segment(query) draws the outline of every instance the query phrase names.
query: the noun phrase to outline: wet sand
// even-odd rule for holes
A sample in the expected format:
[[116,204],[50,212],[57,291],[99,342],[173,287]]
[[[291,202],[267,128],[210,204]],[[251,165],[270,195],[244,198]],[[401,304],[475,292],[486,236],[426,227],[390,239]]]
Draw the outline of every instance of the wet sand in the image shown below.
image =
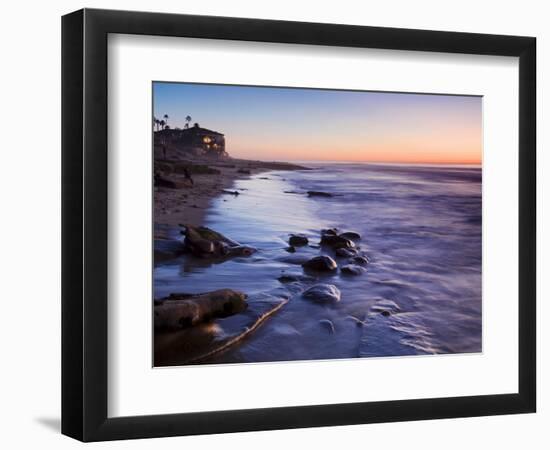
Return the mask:
[[[282,162],[270,162],[234,159],[230,158],[225,160],[193,160],[187,162],[192,166],[206,167],[219,173],[191,173],[193,185],[177,188],[155,187],[154,198],[154,221],[156,225],[176,226],[182,223],[198,226],[202,225],[206,211],[215,197],[222,195],[230,196],[235,195],[223,191],[230,189],[235,180],[248,178],[253,175],[272,170],[302,170],[306,167]],[[176,182],[185,183],[185,175],[181,173],[176,173],[168,171],[166,177]],[[162,168],[183,163],[181,160],[158,160],[154,163]],[[161,233],[157,229],[156,234]]]

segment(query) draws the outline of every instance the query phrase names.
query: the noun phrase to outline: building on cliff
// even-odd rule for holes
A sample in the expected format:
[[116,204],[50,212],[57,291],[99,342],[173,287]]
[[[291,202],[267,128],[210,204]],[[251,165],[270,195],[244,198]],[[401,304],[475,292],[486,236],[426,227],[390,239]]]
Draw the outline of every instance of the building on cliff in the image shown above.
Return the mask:
[[201,127],[196,122],[193,127],[181,129],[165,129],[154,132],[154,141],[155,147],[159,146],[168,149],[168,151],[175,151],[186,153],[191,155],[218,158],[228,157],[225,147],[225,139],[224,134]]

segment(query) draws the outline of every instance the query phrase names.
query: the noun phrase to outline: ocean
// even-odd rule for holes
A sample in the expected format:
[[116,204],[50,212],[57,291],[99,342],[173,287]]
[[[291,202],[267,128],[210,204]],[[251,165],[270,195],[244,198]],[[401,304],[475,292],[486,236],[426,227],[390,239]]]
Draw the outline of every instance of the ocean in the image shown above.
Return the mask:
[[[212,364],[417,355],[482,352],[482,176],[480,167],[362,164],[306,163],[312,170],[266,172],[236,181],[231,189],[240,192],[238,196],[223,195],[215,199],[205,218],[205,225],[241,243],[259,249],[255,254],[218,263],[192,261],[186,257],[154,267],[155,298],[160,298],[172,292],[200,292],[229,288],[245,292],[251,303],[262,296],[286,296],[290,301],[241,343],[203,362]],[[357,244],[369,260],[365,274],[356,276],[334,273],[282,284],[278,279],[281,275],[303,276],[302,262],[318,254],[334,254],[318,246],[321,230],[334,227],[342,231],[356,231],[362,236]],[[341,301],[333,305],[319,305],[302,297],[303,290],[317,283],[334,284],[341,292]],[[287,251],[289,234],[302,234],[308,237],[311,246],[297,247],[296,254]],[[306,191],[322,191],[332,193],[333,197],[308,197]],[[335,258],[340,267],[346,259]],[[219,326],[223,329],[225,319],[219,319]],[[380,314],[385,309],[392,314]]]

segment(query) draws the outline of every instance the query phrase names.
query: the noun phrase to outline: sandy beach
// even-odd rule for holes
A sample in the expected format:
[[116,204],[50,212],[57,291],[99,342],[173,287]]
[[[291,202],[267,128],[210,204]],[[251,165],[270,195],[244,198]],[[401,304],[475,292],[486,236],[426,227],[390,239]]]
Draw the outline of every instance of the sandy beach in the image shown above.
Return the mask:
[[[304,169],[305,167],[284,162],[270,162],[246,160],[229,158],[224,160],[163,160],[159,159],[155,160],[155,168],[167,179],[182,185],[178,188],[155,186],[154,200],[154,221],[156,225],[176,226],[183,223],[198,226],[202,225],[205,213],[213,198],[223,195],[235,195],[228,192],[235,180],[247,178],[253,175],[272,170],[295,170]],[[193,181],[192,185],[187,181],[184,173],[179,169],[186,167]]]

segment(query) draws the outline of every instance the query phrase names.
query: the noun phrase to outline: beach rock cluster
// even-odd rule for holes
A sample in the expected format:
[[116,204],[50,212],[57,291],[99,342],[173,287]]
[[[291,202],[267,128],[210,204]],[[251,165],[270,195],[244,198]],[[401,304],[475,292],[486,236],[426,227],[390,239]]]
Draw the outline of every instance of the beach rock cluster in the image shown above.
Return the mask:
[[[292,253],[296,252],[299,247],[306,246],[313,248],[319,248],[325,252],[332,252],[334,256],[323,254],[312,257],[301,263],[304,270],[310,275],[317,273],[329,274],[339,272],[345,276],[358,276],[366,273],[366,266],[369,261],[356,242],[361,240],[361,235],[353,231],[339,232],[337,228],[321,229],[319,246],[312,244],[306,236],[292,233],[288,241],[290,245],[285,250]],[[331,284],[316,284],[303,292],[301,297],[315,302],[328,304],[340,301],[341,294],[337,287]],[[283,275],[278,278],[281,283],[289,283],[300,281],[300,278],[294,275]],[[340,267],[335,258],[344,259],[347,261]]]
[[[348,258],[348,263],[341,267],[340,271],[347,274],[356,275],[362,274],[367,270],[363,267],[369,263],[368,259],[365,254],[360,252],[360,248],[355,242],[361,239],[360,233],[350,231],[341,233],[335,228],[321,230],[320,247],[333,252],[336,258]],[[301,264],[305,269],[322,272],[332,272],[338,270],[338,264],[331,256],[323,254],[314,257]],[[299,235],[291,235],[289,242],[293,248],[292,252],[296,251],[295,246],[299,245],[307,245],[309,241],[306,237]],[[310,247],[315,247],[310,244]]]
[[154,324],[155,330],[160,330],[171,331],[189,327],[211,320],[214,318],[224,317],[244,311],[247,306],[246,300],[247,296],[243,293],[229,289],[224,289],[211,292],[196,294],[175,293],[154,303]]
[[185,235],[184,246],[186,250],[196,256],[203,258],[214,258],[244,256],[249,256],[257,250],[252,247],[242,245],[207,227],[196,227],[189,225],[182,225],[183,229],[181,233]]

